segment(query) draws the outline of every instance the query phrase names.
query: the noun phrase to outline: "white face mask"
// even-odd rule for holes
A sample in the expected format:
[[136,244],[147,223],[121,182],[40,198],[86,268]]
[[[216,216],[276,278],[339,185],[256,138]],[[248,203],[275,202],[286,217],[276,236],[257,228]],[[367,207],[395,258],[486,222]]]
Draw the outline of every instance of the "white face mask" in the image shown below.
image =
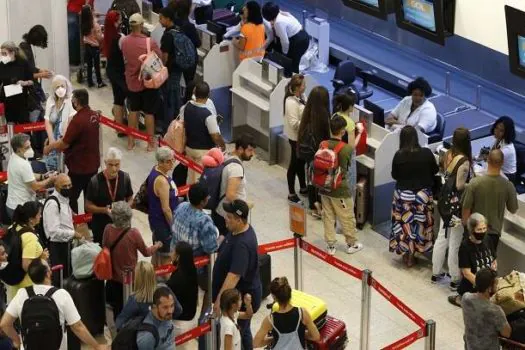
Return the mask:
[[0,61],[5,64],[7,64],[11,62],[12,60],[10,56],[1,56]]
[[30,159],[34,157],[34,150],[31,148],[29,148],[29,149],[25,151],[24,156],[25,159]]
[[0,270],[4,270],[7,266],[9,263],[6,261],[2,262],[0,264]]
[[61,87],[57,88],[55,92],[57,97],[62,98],[66,95],[66,89],[64,87]]

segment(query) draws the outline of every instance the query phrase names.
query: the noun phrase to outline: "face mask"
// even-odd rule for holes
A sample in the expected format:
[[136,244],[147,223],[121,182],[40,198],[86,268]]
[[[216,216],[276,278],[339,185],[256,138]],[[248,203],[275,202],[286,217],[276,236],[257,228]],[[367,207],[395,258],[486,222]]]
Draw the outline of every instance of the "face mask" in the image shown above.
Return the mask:
[[25,159],[30,159],[34,157],[34,150],[31,148],[29,148],[29,149],[25,151],[24,156]]
[[5,64],[7,64],[11,62],[12,60],[10,56],[1,56],[0,61]]
[[485,233],[478,233],[474,232],[473,235],[475,239],[479,241],[483,241],[484,237],[485,237]]
[[66,198],[69,198],[71,190],[70,188],[64,188],[60,190],[59,193]]
[[0,263],[0,270],[4,270],[6,268],[9,263],[7,261],[3,261],[5,262]]
[[66,89],[64,87],[60,87],[58,88],[57,88],[55,92],[57,97],[62,98],[64,97],[66,93]]

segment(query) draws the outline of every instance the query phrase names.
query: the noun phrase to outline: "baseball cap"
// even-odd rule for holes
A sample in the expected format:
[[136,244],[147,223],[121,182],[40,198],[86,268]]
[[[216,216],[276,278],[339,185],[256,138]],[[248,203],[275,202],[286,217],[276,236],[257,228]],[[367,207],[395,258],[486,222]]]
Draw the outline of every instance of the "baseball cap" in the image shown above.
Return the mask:
[[140,13],[136,13],[132,15],[131,16],[129,19],[129,24],[133,26],[134,25],[140,25],[144,23],[144,19]]
[[223,203],[223,209],[228,213],[230,213],[244,219],[247,219],[249,215],[249,209],[248,205],[245,201],[241,200],[235,200],[229,203]]

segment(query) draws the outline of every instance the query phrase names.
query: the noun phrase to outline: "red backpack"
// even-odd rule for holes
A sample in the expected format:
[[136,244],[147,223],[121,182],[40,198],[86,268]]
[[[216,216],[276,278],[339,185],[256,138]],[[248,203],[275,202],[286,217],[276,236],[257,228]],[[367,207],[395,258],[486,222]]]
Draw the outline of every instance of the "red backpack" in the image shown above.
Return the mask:
[[347,143],[341,141],[332,149],[330,149],[328,141],[323,141],[315,154],[313,162],[313,170],[311,176],[312,185],[326,192],[330,192],[338,188],[342,181],[342,172],[339,163],[339,153]]

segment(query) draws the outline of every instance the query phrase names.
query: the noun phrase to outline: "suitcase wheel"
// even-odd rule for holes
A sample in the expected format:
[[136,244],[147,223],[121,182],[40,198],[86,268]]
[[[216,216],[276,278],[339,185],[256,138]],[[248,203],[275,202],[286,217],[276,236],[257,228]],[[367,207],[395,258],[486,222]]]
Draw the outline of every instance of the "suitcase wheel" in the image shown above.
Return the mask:
[[356,226],[358,230],[362,230],[364,228],[364,224],[363,223],[360,223],[356,224]]

